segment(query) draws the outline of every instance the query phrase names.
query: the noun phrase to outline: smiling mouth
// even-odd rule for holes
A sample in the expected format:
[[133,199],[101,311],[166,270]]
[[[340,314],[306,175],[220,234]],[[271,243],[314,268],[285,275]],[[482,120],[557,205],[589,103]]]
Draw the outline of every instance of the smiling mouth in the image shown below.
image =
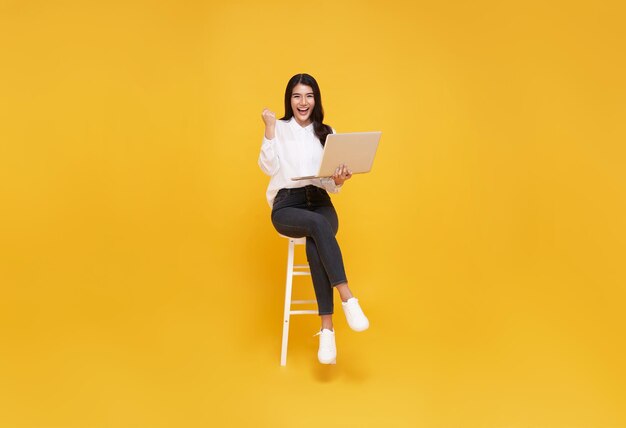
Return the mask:
[[303,115],[307,114],[309,112],[309,108],[303,108],[305,109],[299,108],[297,109],[300,114]]

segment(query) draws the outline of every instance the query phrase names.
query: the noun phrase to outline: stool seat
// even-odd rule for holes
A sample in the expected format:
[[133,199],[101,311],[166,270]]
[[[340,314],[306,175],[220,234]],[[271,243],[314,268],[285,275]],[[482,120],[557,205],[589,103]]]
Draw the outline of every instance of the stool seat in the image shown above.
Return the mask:
[[317,304],[316,300],[292,300],[292,288],[294,276],[311,276],[308,263],[302,264],[294,264],[295,252],[295,245],[306,245],[306,237],[298,238],[294,238],[279,234],[282,237],[288,239],[288,252],[285,297],[283,323],[283,333],[281,349],[281,367],[286,365],[288,342],[290,315],[317,315],[319,310],[296,310],[292,309],[292,305],[305,304]]
[[305,245],[306,243],[306,237],[297,238],[293,238],[285,235],[279,234],[280,237],[285,238],[289,240],[293,240],[296,246],[297,245]]

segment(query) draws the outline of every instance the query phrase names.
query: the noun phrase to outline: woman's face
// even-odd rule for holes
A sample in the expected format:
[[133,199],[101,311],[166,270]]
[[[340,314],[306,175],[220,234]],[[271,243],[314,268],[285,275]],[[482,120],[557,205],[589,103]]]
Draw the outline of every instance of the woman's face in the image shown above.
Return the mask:
[[291,105],[296,121],[302,126],[308,126],[311,122],[310,117],[315,105],[314,94],[313,89],[309,86],[301,84],[297,84],[293,89],[291,97]]

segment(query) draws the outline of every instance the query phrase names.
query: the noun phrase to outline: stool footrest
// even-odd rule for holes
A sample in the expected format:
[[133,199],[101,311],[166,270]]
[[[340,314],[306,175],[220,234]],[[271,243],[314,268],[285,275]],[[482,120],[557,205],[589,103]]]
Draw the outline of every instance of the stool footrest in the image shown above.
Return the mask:
[[295,270],[292,274],[292,275],[297,276],[309,276],[311,275],[310,272],[295,272]]
[[292,300],[291,303],[294,304],[313,304],[317,303],[316,300]]
[[314,310],[291,310],[293,311],[289,311],[290,315],[296,315],[313,314],[318,314],[318,311]]

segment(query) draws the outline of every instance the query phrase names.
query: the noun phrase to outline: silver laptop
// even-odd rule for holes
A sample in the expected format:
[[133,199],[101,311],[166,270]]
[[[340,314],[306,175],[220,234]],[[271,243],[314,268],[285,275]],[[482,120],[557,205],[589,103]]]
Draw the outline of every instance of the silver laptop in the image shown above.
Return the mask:
[[323,152],[322,160],[317,174],[313,176],[293,177],[292,181],[320,178],[332,177],[337,167],[342,164],[346,164],[353,174],[370,172],[382,132],[378,131],[375,132],[337,133],[328,135],[326,141]]

